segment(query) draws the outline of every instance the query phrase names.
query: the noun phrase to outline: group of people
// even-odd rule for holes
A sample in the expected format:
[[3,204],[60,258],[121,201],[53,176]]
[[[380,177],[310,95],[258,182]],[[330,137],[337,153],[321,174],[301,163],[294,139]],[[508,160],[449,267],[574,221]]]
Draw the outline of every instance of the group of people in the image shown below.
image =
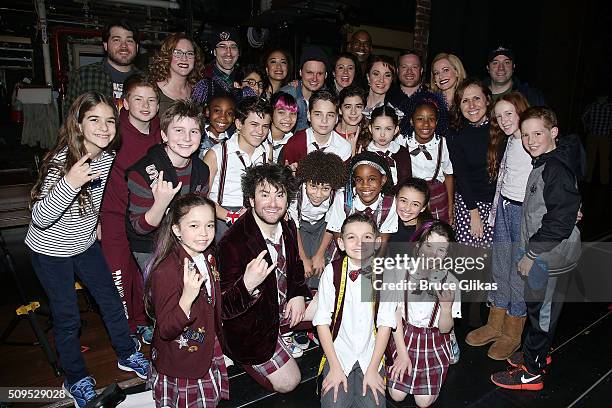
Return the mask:
[[[496,360],[507,360],[513,368],[491,375],[492,382],[507,389],[543,389],[542,379],[568,279],[579,258],[580,236],[576,226],[581,199],[577,188],[579,141],[560,136],[555,113],[543,105],[542,95],[513,76],[514,54],[502,46],[489,53],[489,81],[468,77],[458,57],[444,53],[433,58],[430,86],[423,84],[423,63],[416,51],[404,51],[397,60],[372,54],[372,39],[366,31],[358,30],[332,65],[322,49],[306,48],[299,59],[299,80],[289,81],[293,56],[278,48],[265,53],[261,65],[236,66],[241,48],[237,32],[228,28],[213,33],[214,61],[205,67],[199,46],[182,32],[167,37],[145,75],[131,64],[138,50],[139,33],[127,21],[110,24],[102,35],[107,58],[72,73],[65,101],[65,118],[56,147],[46,155],[32,195],[32,219],[26,239],[36,273],[48,295],[53,317],[55,342],[65,376],[64,386],[80,408],[95,398],[94,383],[78,347],[80,321],[74,288],[75,274],[96,300],[118,357],[118,367],[148,379],[157,407],[209,406],[229,397],[227,365],[238,364],[264,388],[287,393],[301,382],[296,360],[312,342],[320,343],[324,356],[319,370],[321,406],[385,406],[385,393],[398,402],[411,393],[419,406],[430,406],[438,397],[450,365],[459,358],[452,320],[462,316],[459,290],[402,291],[391,299],[373,288],[376,281],[388,279],[373,271],[373,259],[397,251],[416,257],[447,259],[451,242],[492,250],[492,274],[498,289],[487,294],[491,312],[486,325],[468,334],[465,342],[475,347],[493,342],[487,355]],[[407,281],[456,282],[451,270],[420,267],[402,277]],[[152,345],[149,359],[139,352],[141,341]],[[521,334],[527,317],[531,322],[521,351]]]

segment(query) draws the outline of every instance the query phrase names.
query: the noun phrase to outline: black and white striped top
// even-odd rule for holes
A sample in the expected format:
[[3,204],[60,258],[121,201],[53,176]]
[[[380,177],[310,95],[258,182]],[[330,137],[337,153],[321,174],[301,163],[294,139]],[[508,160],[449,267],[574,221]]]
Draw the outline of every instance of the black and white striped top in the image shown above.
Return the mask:
[[[66,257],[77,255],[88,249],[96,241],[96,229],[102,197],[111,166],[115,156],[107,152],[103,152],[96,160],[92,160],[90,164],[92,172],[99,172],[101,177],[90,184],[93,206],[93,212],[90,207],[84,214],[79,214],[79,206],[77,198],[80,189],[75,189],[66,182],[65,177],[60,178],[56,169],[50,170],[44,181],[41,193],[42,199],[33,204],[31,222],[24,242],[32,251],[49,256]],[[67,149],[63,149],[53,159],[60,162],[65,162]]]

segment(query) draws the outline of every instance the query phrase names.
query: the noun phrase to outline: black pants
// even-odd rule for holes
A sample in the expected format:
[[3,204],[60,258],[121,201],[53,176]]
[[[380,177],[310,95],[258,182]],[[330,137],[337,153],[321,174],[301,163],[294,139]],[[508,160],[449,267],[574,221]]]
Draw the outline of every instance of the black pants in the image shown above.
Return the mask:
[[549,352],[563,305],[570,280],[574,272],[571,271],[560,275],[549,277],[546,287],[544,289],[537,291],[532,290],[526,282],[525,287],[525,298],[527,309],[527,314],[530,324],[527,328],[523,348],[524,360],[527,370],[532,374],[541,374],[546,365],[546,357]]

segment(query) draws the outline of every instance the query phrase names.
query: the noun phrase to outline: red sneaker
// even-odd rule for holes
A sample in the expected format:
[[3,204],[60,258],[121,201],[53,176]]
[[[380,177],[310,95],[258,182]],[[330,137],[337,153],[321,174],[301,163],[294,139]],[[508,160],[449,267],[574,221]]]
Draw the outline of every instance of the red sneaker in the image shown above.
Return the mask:
[[508,370],[495,373],[491,375],[491,381],[496,385],[502,388],[516,390],[526,390],[535,391],[542,390],[544,386],[542,375],[534,375],[528,372],[522,365],[518,367],[511,368]]

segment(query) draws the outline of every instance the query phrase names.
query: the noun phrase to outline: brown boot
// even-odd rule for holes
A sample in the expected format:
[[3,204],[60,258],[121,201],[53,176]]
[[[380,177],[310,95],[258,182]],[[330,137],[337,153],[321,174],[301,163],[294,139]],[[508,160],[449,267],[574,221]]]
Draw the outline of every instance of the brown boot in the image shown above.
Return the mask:
[[502,331],[502,335],[493,343],[489,349],[488,354],[489,357],[495,360],[505,360],[511,356],[520,346],[521,342],[521,337],[526,318],[527,317],[515,317],[506,315],[505,318]]
[[504,321],[504,317],[506,314],[506,309],[492,306],[489,310],[489,315],[487,324],[468,333],[465,340],[468,345],[475,346],[481,346],[497,340],[502,335],[502,328]]

